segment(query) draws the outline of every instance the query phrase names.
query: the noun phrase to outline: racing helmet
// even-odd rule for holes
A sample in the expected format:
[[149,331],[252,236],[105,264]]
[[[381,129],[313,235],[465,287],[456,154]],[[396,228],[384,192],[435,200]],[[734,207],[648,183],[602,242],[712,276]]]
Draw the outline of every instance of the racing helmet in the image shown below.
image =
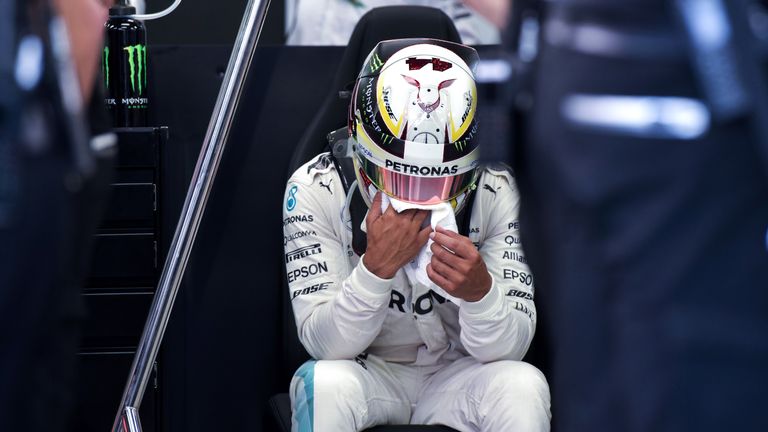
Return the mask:
[[369,206],[377,189],[398,200],[422,205],[450,202],[455,212],[459,211],[474,188],[478,173],[478,147],[476,113],[477,93],[474,77],[474,69],[479,57],[473,48],[458,44],[434,39],[398,39],[380,42],[368,56],[356,80],[349,109],[348,131],[353,149],[353,158],[358,185],[364,199]]

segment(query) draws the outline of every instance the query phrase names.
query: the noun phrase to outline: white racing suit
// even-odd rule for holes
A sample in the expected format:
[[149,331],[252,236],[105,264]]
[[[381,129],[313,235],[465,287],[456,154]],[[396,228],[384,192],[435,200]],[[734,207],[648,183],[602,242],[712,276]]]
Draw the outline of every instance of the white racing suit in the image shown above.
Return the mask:
[[491,290],[482,300],[454,305],[425,287],[409,282],[402,268],[390,281],[379,278],[370,272],[352,249],[352,227],[345,191],[335,167],[326,152],[301,167],[289,178],[284,203],[284,239],[287,276],[300,340],[313,358],[297,370],[290,387],[293,416],[292,431],[341,432],[360,431],[379,424],[443,424],[465,432],[549,431],[550,401],[547,381],[535,367],[521,361],[534,336],[536,313],[533,301],[533,283],[519,239],[517,216],[519,202],[513,178],[505,171],[484,170],[479,179],[471,214],[469,237],[478,248],[493,279]]

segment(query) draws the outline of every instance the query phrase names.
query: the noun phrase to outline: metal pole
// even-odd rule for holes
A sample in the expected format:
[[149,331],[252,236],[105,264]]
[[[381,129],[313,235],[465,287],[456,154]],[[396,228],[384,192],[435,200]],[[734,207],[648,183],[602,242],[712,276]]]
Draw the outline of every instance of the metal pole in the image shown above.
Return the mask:
[[137,408],[131,407],[126,407],[122,417],[121,426],[124,429],[133,432],[142,432],[142,427],[140,421],[139,413]]
[[270,0],[249,0],[209,125],[175,233],[134,359],[121,402],[112,428],[112,432],[136,432],[130,421],[122,421],[125,413],[138,410],[171,313],[172,309],[213,183],[251,63]]

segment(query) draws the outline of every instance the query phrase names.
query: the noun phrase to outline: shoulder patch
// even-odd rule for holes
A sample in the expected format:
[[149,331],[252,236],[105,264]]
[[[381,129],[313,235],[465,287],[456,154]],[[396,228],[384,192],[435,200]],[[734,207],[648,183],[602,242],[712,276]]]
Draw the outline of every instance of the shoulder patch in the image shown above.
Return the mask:
[[485,165],[484,167],[486,171],[490,172],[496,175],[508,175],[514,178],[514,173],[512,168],[508,165],[504,163],[498,162],[494,162]]
[[308,164],[306,170],[307,174],[311,174],[313,171],[320,172],[327,171],[328,167],[332,166],[332,162],[331,157],[329,153],[322,153],[313,160]]
[[296,170],[292,175],[290,181],[294,181],[305,185],[309,185],[313,183],[316,175],[327,173],[335,169],[330,153],[326,152],[320,154]]
[[[478,185],[482,185],[483,180],[488,183],[497,183],[499,180],[492,180],[488,177],[494,177],[504,179],[508,185],[515,187],[514,175],[511,167],[501,163],[492,163],[494,164],[489,164],[484,167],[484,171],[478,181]],[[479,186],[482,187],[486,189],[484,186]]]

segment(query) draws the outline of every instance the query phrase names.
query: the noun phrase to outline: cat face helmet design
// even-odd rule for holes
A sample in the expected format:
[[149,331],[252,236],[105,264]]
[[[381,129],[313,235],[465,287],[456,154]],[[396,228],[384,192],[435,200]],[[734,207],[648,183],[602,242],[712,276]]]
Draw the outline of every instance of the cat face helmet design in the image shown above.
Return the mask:
[[435,204],[449,201],[458,212],[473,188],[478,174],[478,148],[476,115],[477,93],[473,72],[478,59],[476,51],[468,46],[432,39],[399,39],[380,42],[369,55],[356,81],[350,106],[348,127],[354,148],[354,164],[359,187],[369,206],[377,189],[401,201],[419,204]]

